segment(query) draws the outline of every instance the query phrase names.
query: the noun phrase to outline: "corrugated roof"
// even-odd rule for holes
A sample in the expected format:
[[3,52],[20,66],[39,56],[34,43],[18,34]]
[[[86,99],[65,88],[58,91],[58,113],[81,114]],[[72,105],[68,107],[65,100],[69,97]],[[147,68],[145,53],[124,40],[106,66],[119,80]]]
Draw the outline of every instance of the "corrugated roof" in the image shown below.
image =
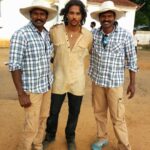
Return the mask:
[[[139,6],[137,4],[128,0],[111,0],[117,5],[127,6],[134,7]],[[88,0],[88,2],[96,2],[101,3],[105,1],[106,0]]]

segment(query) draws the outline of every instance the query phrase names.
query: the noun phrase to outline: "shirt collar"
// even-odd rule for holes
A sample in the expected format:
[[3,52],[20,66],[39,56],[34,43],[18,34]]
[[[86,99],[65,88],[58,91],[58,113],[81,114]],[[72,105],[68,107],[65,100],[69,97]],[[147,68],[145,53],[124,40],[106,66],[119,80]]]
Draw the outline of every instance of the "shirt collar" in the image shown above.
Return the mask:
[[[83,34],[87,31],[84,29],[85,28],[81,26],[81,34]],[[65,26],[63,23],[64,27],[64,30],[66,33]]]
[[[108,36],[112,33],[117,32],[118,32],[118,28],[119,30],[118,25],[115,25],[115,27],[112,32],[106,35],[108,35]],[[102,36],[103,35],[105,34],[102,29],[102,28],[101,26],[98,30]]]
[[[30,26],[33,31],[39,32],[39,30],[35,27],[31,21],[30,21],[28,25]],[[43,32],[48,32],[46,28],[44,27],[42,31],[42,32],[45,31]]]

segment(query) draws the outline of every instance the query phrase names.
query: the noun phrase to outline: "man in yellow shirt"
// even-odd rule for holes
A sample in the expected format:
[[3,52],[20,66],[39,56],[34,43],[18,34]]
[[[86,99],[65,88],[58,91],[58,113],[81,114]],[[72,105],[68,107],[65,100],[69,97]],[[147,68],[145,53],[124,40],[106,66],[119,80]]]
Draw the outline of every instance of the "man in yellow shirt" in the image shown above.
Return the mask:
[[61,14],[63,17],[64,24],[56,25],[51,29],[50,34],[52,41],[54,45],[54,64],[53,62],[54,68],[54,81],[52,89],[51,103],[50,114],[47,121],[46,137],[44,142],[50,143],[55,140],[58,122],[58,118],[60,110],[66,95],[68,96],[68,100],[69,112],[67,124],[65,131],[68,148],[68,150],[76,150],[75,139],[75,130],[76,128],[82,100],[85,90],[85,81],[84,62],[85,56],[88,55],[91,48],[92,42],[92,34],[86,29],[81,26],[85,23],[85,20],[87,15],[85,6],[82,2],[78,0],[73,0],[75,1],[70,1],[66,4],[64,9],[61,10]]

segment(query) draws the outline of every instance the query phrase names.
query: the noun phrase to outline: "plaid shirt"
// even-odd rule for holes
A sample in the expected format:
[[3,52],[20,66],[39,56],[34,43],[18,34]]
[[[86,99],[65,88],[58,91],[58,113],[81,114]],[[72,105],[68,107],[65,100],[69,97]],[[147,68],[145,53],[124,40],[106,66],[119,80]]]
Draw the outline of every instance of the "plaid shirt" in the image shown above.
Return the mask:
[[48,91],[51,86],[53,80],[53,76],[51,71],[50,68],[50,60],[52,53],[53,49],[53,45],[50,42],[49,34],[47,30],[46,29],[44,30],[45,34],[45,39],[43,39],[40,32],[35,28],[31,22],[13,34],[12,39],[11,37],[10,54],[9,69],[10,71],[21,70],[22,72],[22,82],[24,90],[29,92],[36,93],[43,93],[47,91]]
[[103,33],[100,28],[93,31],[93,39],[94,37],[92,52],[91,59],[90,63],[89,74],[92,80],[97,84],[103,87],[117,87],[124,83],[124,73],[125,67],[135,72],[136,72],[137,68],[136,62],[137,60],[135,48],[133,43],[133,39],[131,35],[125,30],[117,26],[116,26],[115,30],[111,33],[108,36],[108,44],[104,47],[102,43],[103,35]]

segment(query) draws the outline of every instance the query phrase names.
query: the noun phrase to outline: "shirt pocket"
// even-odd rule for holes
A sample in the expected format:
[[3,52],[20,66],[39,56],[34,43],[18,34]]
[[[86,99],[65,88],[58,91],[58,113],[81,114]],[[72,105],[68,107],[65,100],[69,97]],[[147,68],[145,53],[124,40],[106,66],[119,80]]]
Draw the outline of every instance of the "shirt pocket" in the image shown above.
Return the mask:
[[56,52],[61,50],[62,49],[66,49],[66,46],[64,41],[57,41],[53,43],[54,49],[54,53],[56,53]]
[[58,61],[62,61],[65,57],[65,55],[67,51],[65,50],[67,50],[66,45],[64,41],[55,41],[57,42],[53,43],[54,51],[53,55],[54,57],[54,64],[56,60]]
[[25,59],[29,61],[29,63],[35,62],[40,60],[41,56],[43,55],[43,51],[41,52],[38,50],[32,49],[28,49],[26,52]]
[[83,43],[79,43],[78,47],[77,45],[77,50],[75,47],[75,52],[79,54],[77,55],[81,58],[83,58],[89,54],[88,46],[87,45]]
[[59,34],[57,33],[55,33],[55,34],[53,37],[53,41],[52,42],[55,47],[57,47],[65,44],[65,35],[63,33],[61,36],[61,32],[59,36],[57,35],[56,37],[56,34]]
[[38,60],[45,51],[45,45],[44,41],[40,41],[40,39],[37,39],[35,43],[33,40],[28,40],[28,46],[25,52],[27,59],[29,57],[31,59]]
[[114,43],[110,43],[110,46],[113,48],[110,48],[111,53],[114,55],[119,55],[124,52],[122,51],[124,50],[123,47],[122,42],[112,42]]

